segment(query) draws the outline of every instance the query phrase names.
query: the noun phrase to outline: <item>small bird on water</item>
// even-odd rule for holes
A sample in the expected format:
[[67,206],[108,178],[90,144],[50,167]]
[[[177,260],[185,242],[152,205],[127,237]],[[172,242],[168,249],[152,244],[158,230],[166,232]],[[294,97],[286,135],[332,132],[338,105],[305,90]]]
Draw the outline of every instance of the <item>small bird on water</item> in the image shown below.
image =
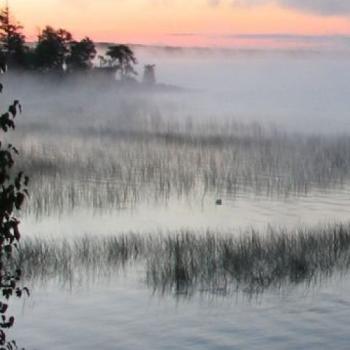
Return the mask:
[[222,199],[217,199],[216,201],[216,205],[221,206],[223,203]]

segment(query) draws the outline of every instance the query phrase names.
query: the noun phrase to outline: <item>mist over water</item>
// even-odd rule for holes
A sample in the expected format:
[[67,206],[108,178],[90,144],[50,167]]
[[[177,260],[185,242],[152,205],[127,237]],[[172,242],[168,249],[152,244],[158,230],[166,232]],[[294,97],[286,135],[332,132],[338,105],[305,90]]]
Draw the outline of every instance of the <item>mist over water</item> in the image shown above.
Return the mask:
[[119,91],[110,83],[106,83],[103,76],[89,80],[84,76],[63,82],[58,79],[31,77],[21,80],[20,84],[12,77],[5,77],[5,82],[8,86],[6,94],[10,98],[14,92],[25,101],[27,114],[25,123],[33,122],[62,124],[68,128],[74,128],[78,122],[99,127],[111,122],[114,127],[123,128],[125,123],[136,122],[143,126],[151,117],[155,125],[159,119],[176,123],[190,120],[195,122],[210,121],[221,123],[228,121],[243,123],[258,123],[265,127],[275,126],[287,132],[297,132],[313,134],[346,133],[350,131],[347,100],[350,93],[350,62],[348,53],[281,51],[230,51],[226,52],[184,49],[169,49],[136,47],[135,51],[139,63],[136,68],[139,74],[137,79],[142,80],[143,64],[156,64],[157,83],[167,84],[167,88],[150,91],[146,89],[134,93]]
[[[30,231],[42,230],[34,224],[38,218],[51,223],[53,214],[61,233],[70,234],[66,224],[71,222],[72,209],[77,210],[77,216],[97,211],[110,218],[110,232],[134,230],[169,230],[183,227],[232,229],[256,225],[265,229],[269,224],[292,227],[298,225],[349,219],[343,209],[346,205],[348,174],[347,148],[350,126],[347,101],[350,91],[350,61],[347,54],[318,52],[216,51],[135,47],[139,73],[138,80],[142,79],[143,64],[155,63],[158,87],[151,89],[137,86],[121,87],[106,76],[84,75],[63,78],[49,75],[11,74],[5,76],[6,98],[15,95],[24,103],[25,116],[18,120],[18,140],[27,159],[26,169],[34,174],[33,189],[37,189],[31,201]],[[221,208],[214,205],[218,198],[224,199],[225,205]],[[84,220],[72,220],[84,230]]]
[[[30,200],[22,218],[23,230],[30,238],[22,252],[45,262],[44,269],[36,262],[26,270],[35,295],[28,304],[14,306],[20,314],[17,339],[36,348],[67,349],[115,349],[116,342],[123,349],[163,348],[186,349],[297,348],[304,347],[316,349],[337,345],[345,350],[348,336],[346,327],[349,283],[348,235],[338,223],[349,221],[350,147],[350,118],[348,104],[350,89],[350,57],[344,54],[312,52],[200,52],[193,50],[176,51],[137,47],[135,51],[139,61],[139,80],[142,76],[142,64],[155,63],[158,86],[152,88],[136,85],[122,87],[104,76],[88,75],[65,77],[10,73],[3,79],[6,86],[4,104],[15,95],[22,101],[24,110],[12,139],[20,151],[19,165],[31,178]],[[257,289],[257,293],[244,287],[236,288],[230,278],[241,283],[248,279]],[[143,252],[145,242],[155,243],[153,256]],[[224,269],[228,259],[240,274]],[[270,229],[275,234],[270,241],[263,238]],[[288,265],[278,271],[279,260]],[[247,258],[249,252],[255,254],[256,259]],[[309,255],[305,247],[315,247]],[[48,312],[57,317],[47,320]],[[278,254],[281,246],[287,254]],[[281,234],[288,232],[287,241]],[[139,256],[144,260],[134,264]]]
[[209,114],[214,118],[230,118],[244,122],[272,123],[290,131],[305,132],[311,133],[348,132],[350,128],[348,117],[348,105],[347,100],[350,93],[349,54],[305,51],[306,52],[233,51],[226,53],[211,51],[207,54],[184,49],[183,51],[167,54],[165,50],[157,55],[153,55],[143,49],[139,49],[140,62],[151,62],[157,64],[158,80],[186,88],[192,92],[191,97],[185,96],[192,100],[192,107],[197,108],[198,117]]

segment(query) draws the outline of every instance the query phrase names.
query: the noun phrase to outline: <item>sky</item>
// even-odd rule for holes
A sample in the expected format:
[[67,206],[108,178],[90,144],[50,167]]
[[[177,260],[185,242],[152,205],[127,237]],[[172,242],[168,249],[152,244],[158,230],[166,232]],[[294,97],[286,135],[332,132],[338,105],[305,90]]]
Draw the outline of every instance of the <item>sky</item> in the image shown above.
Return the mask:
[[319,47],[350,46],[350,0],[8,0],[13,15],[25,28],[25,33],[30,40],[34,40],[39,30],[48,24],[69,30],[77,39],[88,36],[97,41],[156,45],[210,47],[254,47],[258,46],[287,48],[292,47]]

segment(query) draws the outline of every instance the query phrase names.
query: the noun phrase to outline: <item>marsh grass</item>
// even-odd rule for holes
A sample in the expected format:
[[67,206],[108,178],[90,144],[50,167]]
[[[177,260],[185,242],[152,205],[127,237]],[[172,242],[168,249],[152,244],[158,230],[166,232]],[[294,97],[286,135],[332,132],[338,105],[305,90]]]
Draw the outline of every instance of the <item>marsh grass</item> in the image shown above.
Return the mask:
[[20,150],[23,155],[20,165],[32,177],[31,201],[27,207],[27,211],[42,214],[49,214],[54,211],[70,210],[76,207],[90,207],[94,209],[118,209],[135,206],[140,202],[166,202],[171,198],[189,197],[199,204],[206,196],[234,198],[241,192],[248,192],[269,197],[280,197],[306,195],[315,190],[324,189],[341,188],[350,182],[350,138],[346,136],[331,136],[287,135],[279,131],[269,132],[254,126],[238,127],[236,132],[233,126],[226,132],[214,128],[212,133],[203,126],[180,132],[171,131],[125,132],[111,129],[105,132],[93,129],[87,134],[77,132],[60,138],[52,137],[44,132],[41,136],[27,136],[17,141],[22,145]]
[[115,273],[128,270],[137,264],[144,267],[146,284],[156,293],[170,293],[190,295],[196,292],[218,293],[227,294],[233,291],[242,291],[250,294],[263,292],[268,289],[316,283],[329,278],[335,273],[347,273],[350,266],[350,225],[335,225],[322,228],[302,229],[292,232],[271,230],[263,234],[252,231],[238,235],[192,232],[181,232],[170,234],[149,235],[127,234],[114,237],[85,237],[68,240],[27,239],[23,241],[16,257],[17,261],[23,269],[25,278],[35,281],[43,281],[55,278],[70,285],[75,281],[97,276],[111,276]]
[[125,268],[127,264],[138,259],[140,253],[145,251],[144,246],[145,242],[140,236],[129,234],[116,237],[97,238],[85,236],[75,240],[43,239],[36,238],[23,240],[23,241],[17,253],[16,258],[18,264],[25,267],[25,277],[29,280],[39,280],[44,281],[53,278],[57,278],[64,283],[72,283],[75,278],[79,279],[89,275],[103,276],[107,275],[113,271],[121,268]]
[[344,272],[349,268],[350,260],[350,241],[349,228],[340,226],[321,230],[301,230],[291,233],[281,233],[272,231],[263,236],[255,232],[248,233],[239,237],[217,235],[210,233],[203,237],[187,233],[180,234],[165,240],[161,245],[160,253],[148,259],[147,280],[150,286],[161,292],[171,291],[185,294],[192,293],[197,290],[218,292],[226,294],[230,290],[241,290],[251,293],[259,293],[271,287],[275,288],[303,283],[312,283],[331,276],[335,271]]

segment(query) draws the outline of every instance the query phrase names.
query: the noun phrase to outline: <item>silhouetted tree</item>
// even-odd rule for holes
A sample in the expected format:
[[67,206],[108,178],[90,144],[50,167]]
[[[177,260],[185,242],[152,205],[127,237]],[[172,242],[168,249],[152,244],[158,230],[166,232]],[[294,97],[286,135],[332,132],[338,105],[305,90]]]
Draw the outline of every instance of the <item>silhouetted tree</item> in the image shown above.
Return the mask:
[[[19,221],[15,214],[15,210],[20,210],[25,199],[28,194],[27,189],[29,179],[20,172],[16,174],[13,168],[15,163],[15,157],[18,153],[17,149],[11,144],[6,145],[0,137],[0,316],[0,350],[6,350],[17,349],[16,341],[8,341],[6,334],[6,330],[12,327],[15,320],[13,316],[7,316],[8,304],[8,300],[13,296],[21,297],[24,291],[29,294],[28,288],[21,288],[18,286],[21,276],[21,268],[14,263],[13,254],[21,237],[19,230]],[[21,110],[21,105],[16,99],[6,112],[0,116],[0,131],[6,133],[11,129],[15,129],[15,117]],[[4,61],[0,61],[0,70],[4,71],[6,66]]]
[[108,47],[106,54],[108,56],[111,58],[111,64],[114,65],[119,72],[122,80],[138,73],[134,70],[134,66],[137,62],[134,53],[131,48],[125,45],[115,45]]
[[46,70],[55,70],[59,71],[64,69],[64,65],[67,57],[69,53],[69,46],[72,40],[72,35],[67,30],[61,29],[56,30],[50,26],[48,26],[39,34],[37,46],[35,47],[36,64],[39,69]]
[[0,44],[8,65],[13,66],[17,68],[22,67],[23,69],[26,65],[26,54],[29,49],[25,44],[25,37],[22,33],[23,27],[19,24],[13,22],[10,15],[10,11],[8,5],[0,11]]
[[80,41],[81,42],[72,41],[70,45],[70,53],[67,58],[67,65],[69,70],[86,70],[92,67],[92,62],[95,57],[97,53],[95,45],[93,41],[87,37]]

